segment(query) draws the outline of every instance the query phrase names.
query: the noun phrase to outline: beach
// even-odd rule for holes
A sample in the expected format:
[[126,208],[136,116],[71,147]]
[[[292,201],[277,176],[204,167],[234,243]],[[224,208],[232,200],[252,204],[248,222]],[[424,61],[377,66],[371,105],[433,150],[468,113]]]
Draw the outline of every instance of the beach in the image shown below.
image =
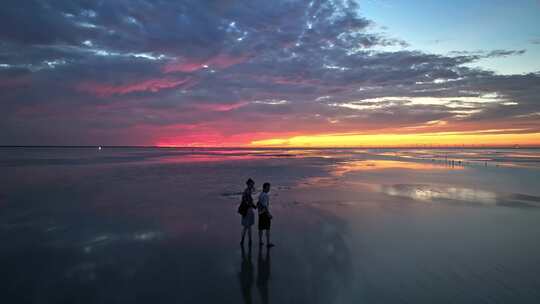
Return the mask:
[[[538,303],[540,297],[540,149],[306,149],[144,148],[85,147],[75,148],[4,147],[0,149],[0,238],[0,266],[2,270],[1,303],[400,303]],[[245,181],[249,176],[256,181],[256,198],[264,182],[271,182],[272,239],[276,246],[268,251],[257,246],[256,224],[253,228],[254,245],[243,250],[239,246],[241,227],[237,211]]]

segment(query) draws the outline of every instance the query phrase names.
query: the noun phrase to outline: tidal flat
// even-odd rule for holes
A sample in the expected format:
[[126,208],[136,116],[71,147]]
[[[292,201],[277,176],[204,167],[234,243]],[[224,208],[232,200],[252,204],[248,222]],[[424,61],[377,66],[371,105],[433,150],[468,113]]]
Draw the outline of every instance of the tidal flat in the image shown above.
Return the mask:
[[[0,148],[0,266],[2,270],[0,302],[5,303],[428,303],[538,303],[540,299],[540,150],[530,149],[208,149],[174,148],[6,148]],[[272,238],[276,246],[270,250],[258,247],[256,224],[253,228],[254,245],[239,246],[241,227],[237,210],[245,180],[253,177],[259,192],[263,182],[271,182]]]

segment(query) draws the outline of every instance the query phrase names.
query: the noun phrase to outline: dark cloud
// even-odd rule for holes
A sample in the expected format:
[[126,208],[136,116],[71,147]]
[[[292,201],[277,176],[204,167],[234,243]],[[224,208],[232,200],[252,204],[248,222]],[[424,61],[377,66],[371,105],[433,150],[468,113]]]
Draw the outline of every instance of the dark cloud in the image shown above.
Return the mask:
[[503,50],[500,49],[488,51],[484,50],[470,51],[454,51],[450,52],[450,55],[454,55],[465,56],[469,57],[472,60],[476,60],[484,58],[489,58],[504,57],[511,56],[522,55],[526,53],[526,49],[516,50]]
[[527,51],[523,49],[521,50],[494,50],[489,52],[484,56],[488,58],[491,57],[501,57],[517,55],[521,55],[525,53]]
[[471,129],[483,127],[538,129],[537,117],[531,114],[539,112],[540,74],[504,76],[466,66],[480,59],[520,55],[526,50],[458,51],[446,56],[406,50],[407,42],[372,31],[373,22],[359,15],[360,8],[354,0],[276,0],[184,1],[162,0],[75,1],[57,0],[52,1],[5,1],[0,12],[0,88],[3,92],[0,107],[0,144],[154,144],[164,137],[195,138],[209,133],[214,138],[254,134],[350,132],[384,129],[408,128],[443,120],[440,130]]

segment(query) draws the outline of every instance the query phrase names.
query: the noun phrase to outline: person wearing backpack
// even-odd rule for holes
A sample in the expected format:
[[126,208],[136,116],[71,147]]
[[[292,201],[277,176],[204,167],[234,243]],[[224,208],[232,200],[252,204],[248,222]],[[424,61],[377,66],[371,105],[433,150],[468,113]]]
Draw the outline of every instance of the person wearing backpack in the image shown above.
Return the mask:
[[255,219],[254,211],[252,210],[256,208],[253,202],[252,194],[254,190],[255,183],[250,177],[246,182],[247,186],[242,195],[242,199],[240,204],[238,208],[238,213],[240,213],[242,217],[241,222],[243,228],[241,236],[241,241],[240,243],[243,247],[246,232],[248,232],[249,242],[250,247],[252,242],[251,226],[253,226]]

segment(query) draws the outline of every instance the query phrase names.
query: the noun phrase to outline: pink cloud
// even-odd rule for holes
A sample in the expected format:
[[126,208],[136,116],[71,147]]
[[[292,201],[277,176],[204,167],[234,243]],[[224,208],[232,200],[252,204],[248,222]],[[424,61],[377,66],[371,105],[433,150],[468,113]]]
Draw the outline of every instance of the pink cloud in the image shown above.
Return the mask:
[[20,77],[3,78],[5,77],[0,78],[0,87],[5,88],[10,88],[22,86],[31,84],[30,83],[30,79],[28,77],[24,76],[18,76]]
[[247,102],[242,101],[240,102],[225,104],[197,104],[193,106],[196,108],[201,110],[214,111],[219,112],[223,112],[230,111],[244,106],[249,103]]
[[196,71],[205,68],[206,65],[210,68],[220,68],[218,69],[226,68],[246,61],[251,57],[246,55],[235,57],[228,55],[220,54],[216,56],[205,60],[197,60],[191,61],[181,60],[177,60],[169,63],[163,68],[163,72],[167,73],[180,72],[185,72],[187,73]]
[[246,55],[237,57],[233,57],[226,55],[219,55],[206,62],[210,66],[215,66],[219,68],[224,68],[241,63],[246,61],[251,57]]
[[122,95],[135,92],[157,92],[164,89],[169,89],[178,87],[182,85],[191,85],[192,83],[189,78],[182,79],[170,78],[159,78],[155,79],[151,79],[127,84],[117,85],[113,85],[90,82],[84,82],[78,85],[77,89],[81,91],[86,92],[102,97],[106,97],[114,95]]
[[168,64],[163,68],[163,72],[167,73],[178,72],[193,72],[203,68],[204,62],[184,62],[186,61],[179,62],[175,61]]

